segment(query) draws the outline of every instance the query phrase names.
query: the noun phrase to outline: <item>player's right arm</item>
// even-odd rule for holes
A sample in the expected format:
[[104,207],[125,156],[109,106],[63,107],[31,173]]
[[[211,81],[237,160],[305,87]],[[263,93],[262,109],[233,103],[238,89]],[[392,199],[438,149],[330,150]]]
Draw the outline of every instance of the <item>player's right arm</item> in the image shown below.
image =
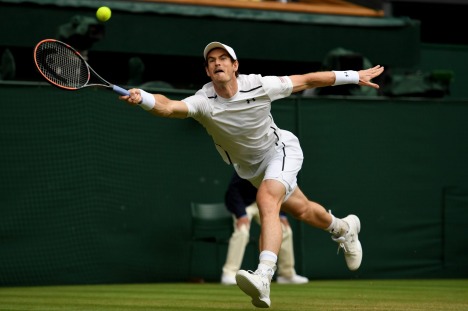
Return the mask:
[[148,101],[151,95],[154,99],[154,106],[150,109],[145,109],[154,115],[167,118],[177,118],[182,119],[188,117],[188,108],[186,104],[182,101],[172,100],[161,94],[151,94],[144,92],[142,92],[147,94],[142,94],[140,89],[130,89],[129,91],[130,95],[126,96],[120,96],[119,99],[123,100],[133,106],[141,105],[145,95],[147,97],[144,101]]

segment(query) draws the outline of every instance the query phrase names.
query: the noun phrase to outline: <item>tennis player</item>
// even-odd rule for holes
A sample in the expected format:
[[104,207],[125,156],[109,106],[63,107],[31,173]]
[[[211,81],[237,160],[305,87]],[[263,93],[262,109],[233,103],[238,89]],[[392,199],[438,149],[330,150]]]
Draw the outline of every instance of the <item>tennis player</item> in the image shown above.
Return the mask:
[[262,223],[260,238],[261,251],[258,266],[255,272],[242,270],[238,271],[236,277],[237,284],[242,291],[251,297],[253,306],[264,308],[270,307],[270,283],[276,269],[277,258],[282,240],[282,231],[279,215],[280,209],[314,227],[330,232],[334,241],[343,249],[346,263],[349,269],[353,271],[360,267],[362,258],[362,249],[358,237],[361,226],[359,218],[352,214],[342,219],[335,217],[319,204],[308,199],[297,184],[297,175],[303,163],[303,154],[297,137],[290,132],[278,128],[270,112],[272,102],[298,92],[312,88],[348,84],[355,84],[376,88],[380,86],[370,81],[382,73],[384,68],[379,65],[368,69],[356,71],[328,71],[286,76],[264,76],[257,74],[244,75],[239,74],[239,63],[235,51],[228,45],[218,42],[211,42],[203,49],[206,75],[212,79],[193,95],[181,100],[172,100],[161,94],[151,94],[139,89],[129,89],[130,95],[118,97],[130,104],[138,106],[157,116],[171,118],[193,118],[203,125],[213,140],[216,148],[225,162],[232,165],[241,178],[247,179],[258,189],[256,197]]
[[[233,224],[234,230],[230,238],[225,263],[222,269],[221,283],[224,285],[233,285],[237,284],[235,277],[241,266],[245,252],[250,236],[250,226],[253,219],[260,225],[260,215],[256,200],[257,189],[247,180],[240,178],[235,171],[231,179],[225,194],[225,206],[233,214]],[[280,284],[304,284],[309,282],[308,278],[297,274],[295,268],[295,262],[293,240],[293,232],[285,213],[281,210],[280,217],[282,232],[282,243],[278,254],[277,273],[276,281]]]

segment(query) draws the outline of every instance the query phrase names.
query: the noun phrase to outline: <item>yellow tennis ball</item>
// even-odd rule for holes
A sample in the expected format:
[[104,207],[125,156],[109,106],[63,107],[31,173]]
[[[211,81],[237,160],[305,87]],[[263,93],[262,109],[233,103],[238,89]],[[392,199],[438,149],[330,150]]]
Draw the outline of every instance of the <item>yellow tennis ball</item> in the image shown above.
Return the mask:
[[110,8],[105,6],[103,6],[99,8],[98,9],[96,12],[96,16],[99,21],[104,22],[105,22],[111,18],[111,15],[112,13]]

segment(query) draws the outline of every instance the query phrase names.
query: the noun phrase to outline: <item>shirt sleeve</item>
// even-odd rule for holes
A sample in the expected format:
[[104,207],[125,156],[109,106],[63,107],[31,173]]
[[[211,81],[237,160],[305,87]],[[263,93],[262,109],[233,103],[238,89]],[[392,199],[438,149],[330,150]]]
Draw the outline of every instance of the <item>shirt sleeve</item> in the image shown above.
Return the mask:
[[201,100],[195,95],[194,95],[181,100],[184,102],[185,102],[188,108],[188,117],[195,117],[197,114],[198,108],[197,110],[198,106],[197,103]]
[[293,89],[293,85],[291,79],[287,76],[265,76],[260,79],[263,87],[265,91],[268,95],[272,101],[290,96]]
[[201,115],[205,114],[209,112],[209,104],[208,99],[204,94],[202,90],[198,90],[194,95],[182,99],[183,102],[185,102],[188,108],[188,117],[196,118]]

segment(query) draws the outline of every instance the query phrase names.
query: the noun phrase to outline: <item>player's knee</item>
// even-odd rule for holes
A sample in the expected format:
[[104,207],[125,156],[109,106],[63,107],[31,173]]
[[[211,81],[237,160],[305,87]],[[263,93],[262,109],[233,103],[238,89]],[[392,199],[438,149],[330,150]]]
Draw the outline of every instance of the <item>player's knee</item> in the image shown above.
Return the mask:
[[301,221],[305,220],[307,215],[307,208],[303,207],[299,208],[297,208],[289,212],[295,218]]

